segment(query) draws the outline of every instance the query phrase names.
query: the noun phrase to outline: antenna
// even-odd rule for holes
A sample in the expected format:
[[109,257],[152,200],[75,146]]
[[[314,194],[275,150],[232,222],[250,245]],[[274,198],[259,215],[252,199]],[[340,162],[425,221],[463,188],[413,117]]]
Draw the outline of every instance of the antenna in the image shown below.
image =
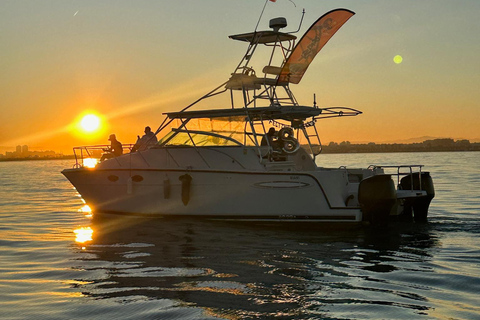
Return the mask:
[[299,32],[300,29],[302,24],[305,13],[305,9],[303,9],[302,14],[302,15],[299,25],[298,29],[296,31],[290,32],[288,33],[295,33]]
[[267,4],[269,0],[266,0],[262,10],[259,18],[256,25],[254,32],[256,32],[259,24],[262,17]]
[[313,107],[316,108],[317,108],[316,98],[316,94],[314,92],[314,96]]
[[[264,13],[267,3],[273,0],[266,0],[263,7],[260,15],[255,28],[254,32],[256,32],[259,24]],[[305,13],[305,9],[302,10],[302,16],[299,25],[298,29],[296,31],[290,32],[288,33],[295,33],[299,32],[300,29],[303,22],[303,20]],[[294,5],[296,7],[295,3],[291,0],[290,0]],[[276,31],[278,31],[277,29]]]

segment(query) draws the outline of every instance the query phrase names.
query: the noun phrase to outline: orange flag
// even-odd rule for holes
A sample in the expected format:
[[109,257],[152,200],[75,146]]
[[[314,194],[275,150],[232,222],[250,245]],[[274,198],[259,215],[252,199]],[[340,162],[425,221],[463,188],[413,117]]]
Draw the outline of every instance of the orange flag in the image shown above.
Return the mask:
[[306,71],[309,65],[316,55],[345,22],[356,13],[346,9],[335,9],[321,16],[308,30],[297,44],[283,66],[280,74],[276,83],[287,82],[298,84]]

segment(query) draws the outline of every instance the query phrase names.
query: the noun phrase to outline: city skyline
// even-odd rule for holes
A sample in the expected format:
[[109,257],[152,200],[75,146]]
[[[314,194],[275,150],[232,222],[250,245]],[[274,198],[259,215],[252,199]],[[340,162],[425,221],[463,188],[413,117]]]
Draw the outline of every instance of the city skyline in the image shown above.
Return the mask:
[[[4,71],[0,77],[2,101],[0,123],[0,144],[2,148],[26,144],[35,148],[67,152],[77,145],[106,144],[109,133],[116,133],[122,143],[133,143],[146,125],[156,128],[163,118],[162,113],[179,110],[227,79],[246,49],[245,45],[228,39],[228,35],[253,31],[265,1],[249,0],[238,2],[216,1],[186,1],[179,3],[160,1],[140,1],[133,3],[126,1],[42,1],[6,1],[0,11]],[[291,85],[301,104],[311,105],[315,93],[319,107],[345,106],[361,110],[363,114],[358,117],[320,121],[317,125],[323,142],[390,142],[425,137],[479,140],[480,136],[476,120],[480,118],[479,102],[480,64],[478,60],[480,23],[475,16],[480,10],[480,2],[463,0],[459,3],[441,0],[383,2],[379,1],[275,1],[268,4],[258,29],[268,29],[268,19],[280,16],[286,17],[289,24],[287,32],[298,28],[303,7],[307,11],[298,37],[321,15],[334,8],[348,8],[356,13],[315,58],[300,85]],[[102,117],[102,126],[96,135],[81,134],[75,127],[80,116],[88,112],[94,112]]]
[[0,160],[11,159],[31,159],[46,158],[63,157],[63,154],[59,154],[52,150],[30,150],[28,145],[18,145],[15,147],[15,151],[7,151],[4,153],[0,149]]

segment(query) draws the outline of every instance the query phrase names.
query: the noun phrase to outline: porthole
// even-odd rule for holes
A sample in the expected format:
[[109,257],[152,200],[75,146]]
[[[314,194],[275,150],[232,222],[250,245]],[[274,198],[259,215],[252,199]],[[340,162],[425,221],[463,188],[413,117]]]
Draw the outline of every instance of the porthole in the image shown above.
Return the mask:
[[112,182],[115,182],[119,180],[119,177],[115,175],[111,175],[107,177],[108,180]]
[[143,181],[144,178],[143,177],[139,175],[132,176],[131,180],[135,182],[139,182]]

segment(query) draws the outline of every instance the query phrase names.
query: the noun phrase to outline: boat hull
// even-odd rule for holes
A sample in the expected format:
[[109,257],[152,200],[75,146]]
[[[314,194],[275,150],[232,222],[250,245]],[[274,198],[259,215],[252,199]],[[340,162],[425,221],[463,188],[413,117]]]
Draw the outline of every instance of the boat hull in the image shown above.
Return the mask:
[[331,178],[332,173],[326,173],[322,176],[315,172],[307,173],[213,171],[209,170],[175,170],[147,169],[139,170],[119,169],[103,170],[81,168],[77,169],[67,169],[62,172],[74,186],[94,212],[153,215],[164,216],[194,216],[245,219],[310,219],[328,221],[345,221],[358,222],[362,220],[361,207],[345,205],[344,196],[335,197],[335,195],[342,195],[344,186],[340,184],[336,185],[328,181],[340,180]]

